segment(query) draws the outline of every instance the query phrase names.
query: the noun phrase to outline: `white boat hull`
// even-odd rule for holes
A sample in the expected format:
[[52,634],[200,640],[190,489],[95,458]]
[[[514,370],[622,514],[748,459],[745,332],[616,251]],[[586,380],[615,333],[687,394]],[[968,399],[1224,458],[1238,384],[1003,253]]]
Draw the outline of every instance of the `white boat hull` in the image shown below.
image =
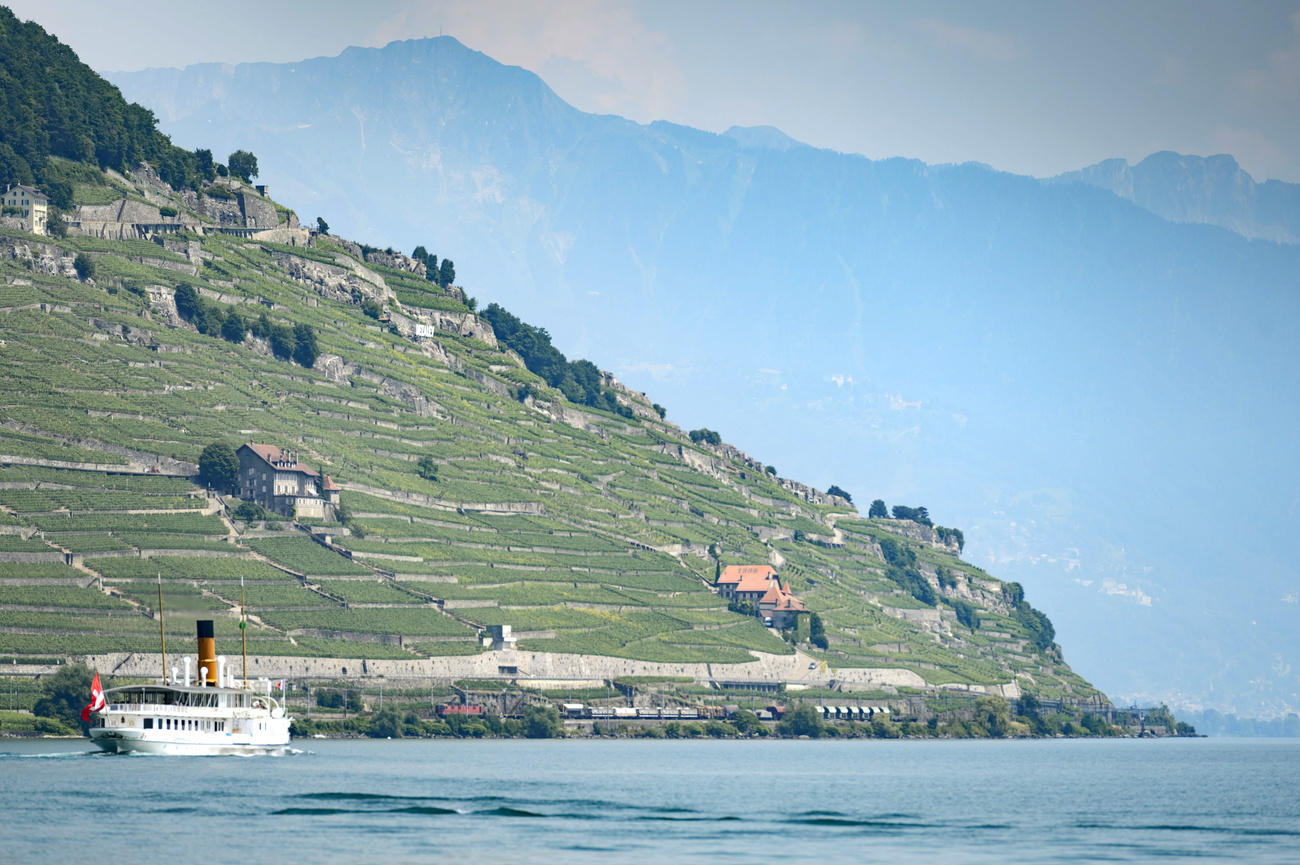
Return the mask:
[[174,755],[258,754],[284,752],[289,746],[291,720],[270,693],[270,684],[264,681],[262,694],[243,688],[157,684],[126,686],[105,691],[103,707],[93,711],[89,734],[92,741],[105,752]]
[[288,723],[286,718],[283,734],[258,737],[234,734],[201,733],[188,736],[183,734],[167,735],[164,731],[94,728],[90,731],[92,742],[108,753],[134,753],[166,755],[204,756],[242,754],[273,754],[286,752],[289,747]]

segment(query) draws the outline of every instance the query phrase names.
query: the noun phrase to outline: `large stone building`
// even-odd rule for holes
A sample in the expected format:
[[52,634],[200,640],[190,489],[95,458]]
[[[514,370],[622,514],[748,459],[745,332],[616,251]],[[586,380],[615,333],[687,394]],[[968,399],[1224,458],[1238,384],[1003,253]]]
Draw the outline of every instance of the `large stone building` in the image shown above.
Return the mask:
[[788,628],[794,625],[799,614],[809,612],[807,607],[793,595],[788,585],[781,582],[775,570],[770,565],[730,565],[723,569],[715,583],[720,596],[730,601],[753,604],[758,616],[777,628]]
[[339,504],[340,488],[326,475],[322,476],[315,471],[299,463],[297,453],[269,445],[248,443],[241,446],[237,452],[240,464],[239,477],[240,497],[277,513],[304,518],[333,519],[335,507]]
[[48,197],[34,188],[19,184],[11,186],[3,195],[3,209],[21,218],[27,231],[37,234],[47,234],[48,211]]

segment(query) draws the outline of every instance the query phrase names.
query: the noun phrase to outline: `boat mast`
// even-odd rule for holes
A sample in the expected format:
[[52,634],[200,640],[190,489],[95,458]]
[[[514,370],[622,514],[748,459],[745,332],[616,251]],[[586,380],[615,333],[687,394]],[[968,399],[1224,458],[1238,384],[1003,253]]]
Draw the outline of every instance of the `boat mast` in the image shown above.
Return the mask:
[[159,570],[158,575],[158,614],[162,660],[162,682],[167,683],[167,670],[165,640],[165,634],[163,618],[163,608],[161,574]]
[[246,623],[247,619],[245,599],[244,582],[244,578],[241,573],[241,618],[239,627],[241,631],[241,649],[243,670],[242,674],[243,686],[247,690],[247,655],[246,651],[247,645]]

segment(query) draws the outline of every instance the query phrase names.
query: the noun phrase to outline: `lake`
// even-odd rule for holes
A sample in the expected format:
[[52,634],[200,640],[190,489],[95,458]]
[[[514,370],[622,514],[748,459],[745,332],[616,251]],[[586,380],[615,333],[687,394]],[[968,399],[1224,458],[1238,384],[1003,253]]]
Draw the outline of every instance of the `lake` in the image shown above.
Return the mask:
[[548,740],[296,741],[302,752],[278,757],[160,757],[91,754],[88,741],[0,741],[0,860],[13,863],[358,862],[590,863],[867,862],[901,863],[1230,861],[1251,863],[1300,862],[1300,742],[1293,740],[1163,740],[889,741],[730,741]]

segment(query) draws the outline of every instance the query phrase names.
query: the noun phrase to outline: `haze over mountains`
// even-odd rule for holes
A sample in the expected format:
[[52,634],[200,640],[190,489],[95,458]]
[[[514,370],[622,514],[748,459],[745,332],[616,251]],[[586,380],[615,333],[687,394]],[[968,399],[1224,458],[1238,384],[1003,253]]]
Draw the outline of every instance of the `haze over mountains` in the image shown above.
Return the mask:
[[968,559],[1023,582],[1053,620],[1074,668],[1110,693],[1265,715],[1298,708],[1295,537],[1299,464],[1292,445],[1297,407],[1300,246],[1250,238],[1296,239],[1296,186],[1255,182],[1225,161],[1158,155],[1131,167],[1110,162],[1047,183],[971,165],[932,166],[906,159],[878,161],[806,147],[771,128],[731,129],[725,135],[582,113],[560,100],[540,79],[442,37],[289,64],[212,65],[109,75],[127,97],[155,109],[165,130],[182,146],[254,150],[277,198],[344,234],[409,251],[418,244],[455,259],[459,283],[548,330],[567,355],[588,357],[663,405],[683,427],[708,426],[790,477],[848,489],[857,500],[928,506],[937,521],[965,529]]

